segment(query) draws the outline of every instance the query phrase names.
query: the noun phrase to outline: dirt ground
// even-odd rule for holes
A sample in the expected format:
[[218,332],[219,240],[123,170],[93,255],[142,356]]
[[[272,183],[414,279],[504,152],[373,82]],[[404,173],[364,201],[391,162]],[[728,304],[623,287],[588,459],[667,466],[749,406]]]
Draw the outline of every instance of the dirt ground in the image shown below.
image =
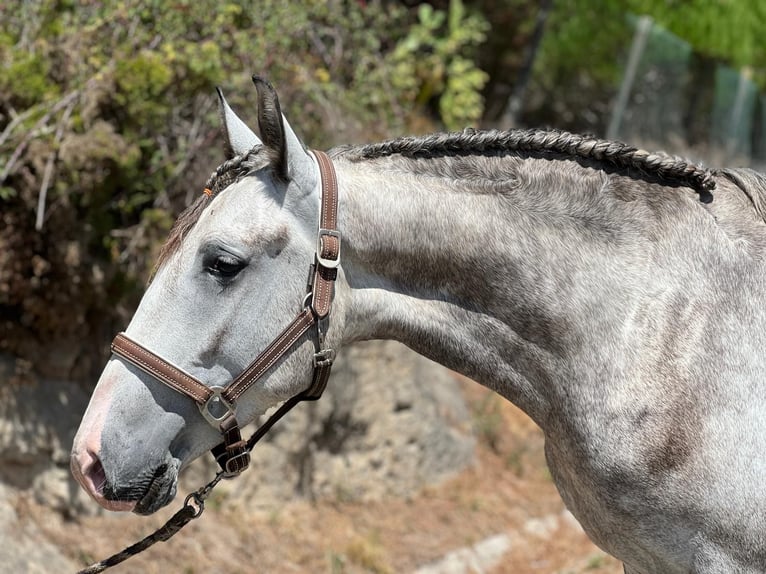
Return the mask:
[[[511,404],[470,381],[462,382],[479,438],[475,465],[443,483],[426,488],[412,497],[363,503],[346,500],[295,501],[269,513],[234,507],[224,499],[213,496],[204,515],[167,543],[162,543],[110,571],[117,573],[170,573],[197,574],[205,572],[284,574],[297,573],[353,574],[370,572],[379,574],[412,573],[425,565],[437,562],[449,553],[497,535],[506,535],[506,548],[498,562],[453,571],[444,565],[428,572],[506,574],[542,573],[561,574],[622,574],[621,565],[592,544],[564,508],[544,462],[542,435],[535,425]],[[64,553],[83,565],[106,556],[139,539],[166,520],[182,504],[179,500],[156,516],[112,515],[63,520],[30,503],[26,513]]]

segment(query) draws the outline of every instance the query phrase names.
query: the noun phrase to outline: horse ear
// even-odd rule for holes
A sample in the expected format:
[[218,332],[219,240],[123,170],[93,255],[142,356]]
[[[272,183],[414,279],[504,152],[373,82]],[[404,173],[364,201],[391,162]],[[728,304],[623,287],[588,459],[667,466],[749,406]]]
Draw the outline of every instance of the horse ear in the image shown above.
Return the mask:
[[272,85],[266,80],[258,76],[252,76],[258,95],[258,117],[259,129],[265,145],[276,153],[277,162],[276,169],[278,175],[285,181],[289,181],[286,140],[282,113],[277,95]]
[[264,79],[258,76],[253,76],[253,81],[258,92],[259,111],[258,109],[259,128],[265,145],[277,153],[277,173],[286,181],[309,178],[314,174],[314,164],[305,147],[292,129],[286,118],[282,115],[277,95],[272,85]]
[[225,138],[226,154],[229,159],[237,155],[242,155],[248,152],[257,145],[262,145],[261,140],[257,136],[236,114],[228,104],[221,89],[217,87],[216,89],[219,97],[219,112]]

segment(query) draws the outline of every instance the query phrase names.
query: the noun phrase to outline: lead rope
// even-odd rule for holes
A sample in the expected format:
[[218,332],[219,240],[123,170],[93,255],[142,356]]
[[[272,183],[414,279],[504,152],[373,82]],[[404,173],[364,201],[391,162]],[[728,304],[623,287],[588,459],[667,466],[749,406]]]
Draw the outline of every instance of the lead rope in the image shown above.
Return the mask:
[[183,507],[178,511],[161,527],[138,542],[107,558],[78,571],[78,574],[97,574],[128,559],[133,556],[142,552],[160,541],[167,541],[191,521],[201,516],[205,508],[204,503],[214,488],[223,477],[225,472],[221,471],[216,474],[215,478],[201,488],[187,496]]
[[[200,517],[205,510],[205,502],[217,484],[226,476],[226,471],[220,470],[212,480],[198,490],[187,495],[183,507],[174,514],[165,524],[149,535],[134,544],[107,558],[78,571],[77,574],[97,574],[111,567],[121,563],[129,558],[142,552],[160,541],[166,542],[191,521]],[[289,399],[279,407],[267,421],[256,430],[247,442],[247,451],[251,451],[257,443],[271,428],[275,423],[300,402],[316,400],[318,396],[311,394],[312,388],[305,392]]]

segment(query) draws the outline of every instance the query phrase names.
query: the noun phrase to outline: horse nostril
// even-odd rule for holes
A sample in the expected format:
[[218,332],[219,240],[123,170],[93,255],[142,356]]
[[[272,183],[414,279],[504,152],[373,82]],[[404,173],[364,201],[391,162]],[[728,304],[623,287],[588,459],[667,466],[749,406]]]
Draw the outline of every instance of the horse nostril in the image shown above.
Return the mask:
[[110,511],[131,511],[135,509],[136,501],[113,500],[106,497],[110,488],[107,484],[105,470],[99,456],[87,447],[80,450],[74,449],[70,463],[72,472],[76,480],[91,497],[100,505]]
[[98,455],[88,450],[72,458],[72,470],[75,477],[86,490],[93,496],[102,495],[106,480],[105,471]]
[[87,472],[86,476],[93,486],[95,493],[103,494],[104,487],[106,483],[106,478],[103,466],[99,458],[95,455],[93,455],[94,459]]

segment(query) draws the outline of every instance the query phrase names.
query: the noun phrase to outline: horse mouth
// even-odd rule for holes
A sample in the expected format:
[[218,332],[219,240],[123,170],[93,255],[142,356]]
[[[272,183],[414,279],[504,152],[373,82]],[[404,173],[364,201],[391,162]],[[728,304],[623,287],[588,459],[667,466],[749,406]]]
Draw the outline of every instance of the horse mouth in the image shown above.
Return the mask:
[[131,501],[133,512],[140,515],[150,515],[169,503],[175,496],[176,492],[177,474],[172,466],[168,464],[161,464],[154,471],[136,479],[125,485],[115,485],[107,481],[103,489],[103,495],[106,500],[125,501]]
[[132,480],[127,485],[118,485],[109,479],[99,458],[92,454],[90,459],[84,467],[75,463],[73,458],[72,470],[76,479],[96,502],[105,509],[112,511],[132,511],[141,515],[152,514],[167,504],[175,497],[177,480],[177,465],[164,463],[158,466],[154,471]]
[[87,453],[85,462],[80,461],[73,455],[71,461],[71,470],[73,475],[77,481],[89,495],[94,500],[101,506],[107,510],[112,511],[132,511],[136,505],[135,501],[114,498],[110,499],[106,497],[104,491],[107,483],[106,474],[99,458],[95,455],[91,453]]

